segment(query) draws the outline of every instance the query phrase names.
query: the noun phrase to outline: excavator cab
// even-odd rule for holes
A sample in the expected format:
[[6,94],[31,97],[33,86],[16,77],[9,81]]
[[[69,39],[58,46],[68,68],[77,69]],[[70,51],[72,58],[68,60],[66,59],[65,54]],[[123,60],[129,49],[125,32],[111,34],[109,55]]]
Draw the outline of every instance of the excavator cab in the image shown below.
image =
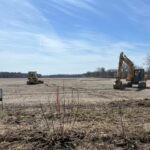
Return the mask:
[[135,69],[134,71],[134,75],[133,79],[128,81],[126,85],[126,87],[135,87],[142,88],[146,88],[146,84],[145,73],[144,69]]
[[138,82],[143,80],[145,76],[145,72],[144,69],[135,69],[134,76],[134,82],[137,83],[138,83]]
[[134,84],[138,85],[138,88],[146,88],[146,82],[145,73],[144,69],[135,69],[134,78],[134,80],[132,82],[133,86]]

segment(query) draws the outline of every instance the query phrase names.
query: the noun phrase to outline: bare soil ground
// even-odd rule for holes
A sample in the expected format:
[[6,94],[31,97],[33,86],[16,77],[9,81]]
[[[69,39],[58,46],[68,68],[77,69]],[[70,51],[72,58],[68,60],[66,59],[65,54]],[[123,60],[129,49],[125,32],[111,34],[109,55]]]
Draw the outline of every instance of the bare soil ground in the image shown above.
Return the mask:
[[137,149],[150,150],[150,88],[150,81],[147,82],[148,89],[143,90],[139,90],[135,88],[129,89],[122,91],[114,90],[112,87],[114,80],[110,79],[84,78],[80,78],[76,79],[44,79],[45,84],[37,85],[26,85],[26,79],[0,79],[0,88],[3,88],[4,94],[4,110],[0,110],[0,149],[5,150],[9,149],[12,150],[32,150],[36,149],[38,150],[61,149],[99,149],[106,150],[115,149],[120,150]]

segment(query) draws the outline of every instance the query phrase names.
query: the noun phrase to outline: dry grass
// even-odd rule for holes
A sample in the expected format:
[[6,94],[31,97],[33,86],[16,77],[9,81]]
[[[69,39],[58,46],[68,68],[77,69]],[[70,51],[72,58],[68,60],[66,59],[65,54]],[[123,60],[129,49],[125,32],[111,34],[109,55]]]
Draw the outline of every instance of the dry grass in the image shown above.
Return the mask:
[[[81,86],[81,88],[70,87],[69,82],[67,86],[64,83],[59,88],[59,92],[57,91],[57,86],[46,86],[45,88],[47,92],[52,91],[44,97],[48,100],[44,101],[37,99],[37,103],[25,103],[27,102],[13,104],[9,103],[5,103],[4,111],[0,111],[0,149],[4,150],[8,149],[13,150],[32,150],[36,149],[38,150],[61,149],[75,149],[80,150],[85,149],[120,150],[130,150],[137,149],[150,150],[150,99],[146,98],[141,95],[141,97],[128,99],[121,91],[114,92],[108,91],[96,91],[92,89],[86,90]],[[113,97],[123,94],[123,96],[119,98],[124,100],[117,99],[117,101],[112,100],[106,101],[101,101],[101,96],[110,98],[112,93]],[[82,102],[83,98],[85,101],[85,92],[90,100],[91,99],[89,103]],[[99,98],[99,102],[94,100],[91,95],[95,95],[96,98]],[[28,88],[34,88],[33,86]]]
[[[118,149],[150,149],[150,132],[149,128],[150,122],[150,112],[149,108],[150,100],[146,100],[136,101],[129,101],[112,102],[107,104],[89,105],[65,105],[65,112],[63,111],[59,113],[55,111],[51,111],[49,105],[42,105],[43,113],[41,110],[41,106],[17,106],[13,107],[9,106],[5,107],[5,111],[0,113],[1,124],[0,128],[3,129],[0,135],[0,149],[19,149],[24,150],[29,149],[46,149],[44,150],[53,149]],[[55,105],[51,104],[51,108],[55,109]],[[61,105],[61,109],[64,110],[64,105]]]

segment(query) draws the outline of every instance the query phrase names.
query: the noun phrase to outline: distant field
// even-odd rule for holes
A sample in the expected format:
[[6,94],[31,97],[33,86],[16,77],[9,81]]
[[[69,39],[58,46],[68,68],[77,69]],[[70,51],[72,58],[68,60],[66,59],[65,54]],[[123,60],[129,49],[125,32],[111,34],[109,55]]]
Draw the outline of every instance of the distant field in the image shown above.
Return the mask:
[[[3,88],[4,94],[4,103],[18,103],[33,104],[37,103],[42,102],[44,103],[48,101],[48,97],[51,97],[52,100],[55,100],[57,88],[57,86],[63,87],[64,85],[64,89],[67,97],[71,92],[71,88],[78,89],[78,90],[80,94],[80,102],[83,103],[95,103],[113,101],[125,99],[123,100],[132,100],[130,99],[138,100],[148,98],[150,97],[150,94],[149,89],[138,91],[138,89],[128,89],[124,91],[117,91],[112,88],[113,86],[114,79],[84,78],[80,78],[74,79],[70,78],[66,79],[55,79],[50,78],[52,79],[43,79],[45,83],[46,84],[36,85],[26,85],[26,79],[0,79],[0,88]],[[148,81],[147,84],[150,88],[150,81]],[[60,88],[60,96],[62,92],[62,88]],[[47,84],[48,86],[44,85]]]
[[88,78],[66,78],[64,79],[46,78],[44,80],[45,84],[35,85],[26,85],[26,79],[0,79],[0,88],[2,88],[4,93],[4,110],[0,110],[0,149],[4,150],[8,149],[23,150],[33,150],[35,147],[37,150],[62,149],[116,149],[120,150],[129,149],[150,149],[150,81],[147,82],[148,89],[143,90],[139,90],[135,88],[129,89],[122,91],[114,90],[113,85],[114,79]]

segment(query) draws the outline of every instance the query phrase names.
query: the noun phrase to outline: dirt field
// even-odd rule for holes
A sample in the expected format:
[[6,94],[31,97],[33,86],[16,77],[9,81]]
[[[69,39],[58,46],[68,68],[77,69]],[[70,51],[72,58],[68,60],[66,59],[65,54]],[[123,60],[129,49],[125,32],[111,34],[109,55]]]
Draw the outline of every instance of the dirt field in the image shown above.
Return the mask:
[[[64,85],[66,96],[67,96],[72,93],[71,92],[71,88],[78,89],[80,94],[80,103],[95,103],[112,101],[121,100],[139,100],[143,99],[148,98],[150,97],[150,94],[149,89],[139,91],[138,89],[128,89],[124,91],[119,91],[113,90],[112,86],[114,81],[114,79],[100,79],[90,78],[92,79],[86,78],[81,78],[77,79],[44,79],[45,84],[37,85],[26,85],[26,79],[0,79],[0,88],[3,88],[4,94],[4,103],[11,103],[16,104],[14,103],[29,104],[29,103],[34,104],[40,102],[47,102],[49,98],[48,97],[55,100],[57,88],[57,86],[63,87]],[[150,81],[148,81],[146,86],[150,87]],[[60,90],[60,95],[62,92],[62,87]],[[48,86],[44,85],[47,84]]]
[[139,90],[135,88],[129,89],[122,91],[114,90],[112,87],[114,80],[110,79],[84,78],[79,78],[77,79],[43,79],[46,84],[36,85],[26,85],[26,79],[0,79],[0,88],[2,88],[4,93],[4,97],[3,101],[4,105],[4,111],[0,110],[0,149],[25,150],[31,150],[38,149],[36,150],[63,149],[115,149],[119,150],[126,149],[143,149],[150,150],[150,81],[147,82],[148,89],[143,90]]

